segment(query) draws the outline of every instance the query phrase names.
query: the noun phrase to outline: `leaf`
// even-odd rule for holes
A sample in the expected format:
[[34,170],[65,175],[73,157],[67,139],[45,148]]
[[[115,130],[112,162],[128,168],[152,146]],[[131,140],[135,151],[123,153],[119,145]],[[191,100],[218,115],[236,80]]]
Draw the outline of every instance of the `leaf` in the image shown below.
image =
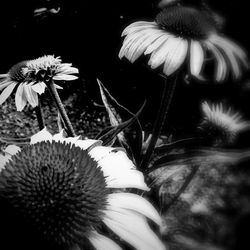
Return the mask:
[[[108,113],[111,125],[114,128],[120,124],[125,120],[129,120],[130,118],[136,116],[126,108],[117,102],[117,101],[109,92],[101,82],[101,81],[97,79],[101,95],[101,97],[107,112]],[[138,157],[140,157],[142,148],[142,129],[139,120],[136,118],[135,122],[131,128],[131,131],[127,131],[122,130],[116,135],[120,143],[127,151],[133,158]],[[136,133],[131,133],[132,129]]]
[[107,128],[98,135],[95,139],[101,140],[103,141],[103,145],[109,145],[117,135],[121,132],[126,128],[132,125],[138,118],[138,117],[141,113],[145,105],[146,104],[144,104],[137,113],[137,114],[133,116],[133,117],[126,121],[116,126],[112,126]]

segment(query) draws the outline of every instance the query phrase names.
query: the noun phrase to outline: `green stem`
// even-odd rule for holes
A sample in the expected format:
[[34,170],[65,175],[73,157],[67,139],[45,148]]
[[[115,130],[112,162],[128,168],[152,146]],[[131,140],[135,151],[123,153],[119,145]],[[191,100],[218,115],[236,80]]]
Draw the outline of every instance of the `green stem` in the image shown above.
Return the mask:
[[40,99],[38,96],[38,106],[35,107],[35,111],[37,118],[39,129],[42,130],[45,126],[43,116],[41,105]]
[[76,135],[74,131],[73,127],[71,123],[64,107],[58,93],[54,84],[53,80],[51,80],[47,85],[48,88],[53,99],[54,100],[59,111],[62,119],[65,125],[67,134],[71,137],[75,137]]
[[143,158],[140,167],[141,170],[145,170],[147,168],[155,148],[155,146],[159,137],[166,119],[172,100],[177,81],[177,77],[174,78],[169,81],[168,82],[166,77],[165,79],[163,92],[160,106],[155,123],[153,129],[152,133],[152,137],[149,143],[149,145]]

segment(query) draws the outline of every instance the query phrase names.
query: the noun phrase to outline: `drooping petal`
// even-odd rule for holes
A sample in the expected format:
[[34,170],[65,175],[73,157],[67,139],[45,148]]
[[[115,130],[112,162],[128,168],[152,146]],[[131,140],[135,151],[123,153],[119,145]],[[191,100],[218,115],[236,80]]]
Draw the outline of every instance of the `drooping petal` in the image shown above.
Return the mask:
[[30,145],[31,144],[33,144],[44,141],[49,141],[51,142],[53,137],[47,129],[48,128],[45,128],[43,129],[31,137]]
[[61,80],[68,81],[78,79],[78,77],[73,75],[62,74],[58,74],[54,76],[53,79],[54,80]]
[[119,58],[122,58],[124,55],[129,61],[130,59],[130,57],[128,52],[130,51],[130,55],[131,53],[131,46],[133,49],[134,42],[135,44],[137,40],[141,38],[144,33],[145,32],[136,32],[138,33],[128,35],[124,40],[122,47],[119,53]]
[[36,92],[41,95],[43,93],[44,93],[46,86],[47,85],[43,82],[39,82],[37,83],[33,85],[32,84],[32,89]]
[[169,49],[171,48],[171,44],[175,41],[171,39],[171,36],[169,36],[165,38],[165,42],[160,45],[151,55],[150,59],[148,63],[151,67],[153,69],[157,68],[158,67],[165,62],[166,59],[169,53]]
[[97,250],[121,250],[123,249],[112,240],[100,234],[95,231],[92,231],[88,237],[88,238],[93,245],[96,249]]
[[150,32],[147,32],[149,33],[145,34],[139,38],[137,42],[133,43],[133,45],[129,48],[131,49],[132,47],[131,54],[130,53],[130,49],[128,52],[128,56],[126,56],[132,63],[140,57],[146,49],[145,45],[143,46],[144,41],[145,41],[150,37],[151,37],[155,34],[159,35],[157,36],[159,37],[163,35],[158,31],[154,31]]
[[122,36],[124,36],[132,33],[138,31],[142,30],[146,28],[158,28],[157,24],[155,22],[141,21],[137,21],[139,22],[135,22],[126,27],[122,33],[121,37]]
[[0,96],[0,105],[6,101],[6,99],[10,96],[13,91],[13,90],[15,87],[17,83],[13,83],[15,82],[12,83],[3,90]]
[[15,97],[15,102],[17,110],[18,111],[22,111],[25,106],[27,102],[26,96],[24,92],[24,87],[23,85],[25,84],[20,84],[17,89]]
[[7,78],[6,79],[0,80],[0,91],[8,86],[13,83],[14,83],[14,82]]
[[73,67],[70,66],[73,65],[68,63],[64,63],[60,65],[57,71],[58,73],[67,74],[78,74],[79,72],[79,70],[77,68]]
[[179,38],[170,38],[175,40],[172,41],[175,41],[175,45],[173,45],[166,58],[166,60],[164,64],[164,70],[163,68],[164,73],[168,76],[174,73],[183,63],[185,59],[187,54],[188,44],[187,40],[186,40]]
[[[162,30],[152,30],[150,34],[151,35],[146,34],[140,37],[141,41],[141,42],[139,46],[137,47],[136,54],[133,56],[135,61],[140,55],[141,55],[154,40],[160,38],[158,37],[165,35],[160,31]],[[119,53],[119,58],[122,58],[127,52],[129,48],[134,42],[134,40],[130,40],[128,41],[125,39],[122,47]],[[132,37],[129,35],[125,38],[130,37],[128,38]]]
[[163,33],[161,32],[157,39],[156,39],[149,45],[144,53],[146,55],[151,53],[159,48],[163,43],[164,42],[168,39],[169,39],[169,35],[167,33]]
[[107,182],[108,187],[113,188],[137,188],[143,190],[150,190],[145,183],[142,173],[136,170],[134,165],[132,162],[123,151],[119,151],[115,149],[108,147],[97,146],[90,150],[89,154],[97,161],[99,166],[101,167]]
[[29,104],[33,107],[39,106],[38,105],[38,97],[37,92],[35,92],[32,88],[30,84],[24,84],[24,90],[26,97],[27,100]]
[[138,195],[131,193],[113,193],[108,195],[108,202],[111,207],[116,207],[122,209],[127,209],[132,210],[141,214],[142,214],[152,220],[156,223],[161,226],[162,222],[161,218],[159,214],[155,209],[150,202],[149,202],[144,198]]
[[148,224],[144,216],[140,215],[140,214],[130,210],[122,210],[114,208],[111,208],[103,212],[107,215],[105,216],[103,220],[106,225],[115,233],[120,237],[138,250],[165,250],[166,248],[160,240],[151,229]]
[[224,57],[221,53],[211,42],[207,41],[205,43],[210,50],[212,52],[216,59],[217,64],[216,71],[216,77],[215,75],[216,81],[223,81],[225,78],[228,70],[227,69],[226,61],[225,61]]
[[191,74],[198,78],[200,78],[200,74],[204,61],[204,52],[202,47],[200,43],[200,42],[192,40],[190,46],[190,70]]

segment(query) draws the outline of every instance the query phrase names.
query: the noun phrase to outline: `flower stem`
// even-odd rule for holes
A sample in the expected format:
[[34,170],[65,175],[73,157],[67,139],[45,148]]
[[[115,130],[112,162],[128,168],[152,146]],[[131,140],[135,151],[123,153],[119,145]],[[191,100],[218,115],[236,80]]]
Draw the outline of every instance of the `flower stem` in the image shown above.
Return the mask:
[[45,126],[43,117],[43,113],[42,112],[40,99],[38,96],[38,104],[35,108],[35,111],[37,118],[39,129],[42,130]]
[[155,123],[153,127],[152,136],[145,154],[142,160],[140,167],[141,170],[145,170],[147,167],[150,161],[152,155],[154,151],[157,140],[160,135],[161,132],[167,116],[173,96],[176,85],[177,80],[177,76],[173,79],[171,78],[168,82],[166,77],[165,79],[163,92],[160,106]]
[[71,123],[64,107],[58,93],[54,84],[53,80],[51,80],[47,85],[48,88],[52,97],[53,98],[60,113],[62,119],[65,125],[67,131],[66,131],[69,136],[74,137],[77,135],[75,133],[73,127]]

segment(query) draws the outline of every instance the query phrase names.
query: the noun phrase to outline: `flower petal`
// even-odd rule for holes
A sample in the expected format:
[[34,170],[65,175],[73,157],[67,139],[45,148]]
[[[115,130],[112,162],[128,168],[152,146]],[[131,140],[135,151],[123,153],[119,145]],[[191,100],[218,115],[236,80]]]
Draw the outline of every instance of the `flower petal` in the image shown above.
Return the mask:
[[99,234],[95,231],[94,231],[90,233],[89,237],[88,237],[90,241],[97,250],[121,250],[123,249],[112,240],[100,234]]
[[169,47],[169,52],[166,58],[166,60],[164,64],[164,70],[163,68],[164,73],[168,76],[172,74],[181,66],[185,59],[187,54],[188,44],[187,40],[186,40],[179,38],[171,38],[174,42],[175,40],[175,44],[172,45],[171,49],[171,51]]
[[47,85],[43,82],[39,82],[37,83],[33,85],[32,84],[32,89],[36,92],[41,95],[43,93],[44,93],[46,86]]
[[196,77],[200,78],[200,73],[203,65],[204,59],[204,52],[199,42],[192,40],[190,46],[190,70],[191,74],[195,76]]
[[115,233],[120,237],[131,245],[138,250],[163,250],[167,249],[151,229],[148,224],[144,216],[132,211],[128,210],[122,210],[111,207],[105,211],[104,210],[105,216],[103,220],[106,225]]
[[3,90],[0,96],[0,105],[6,101],[6,100],[11,94],[17,83],[13,83],[15,82],[12,83],[7,87]]
[[135,32],[142,30],[144,30],[146,28],[157,28],[158,30],[158,27],[156,23],[155,22],[141,21],[137,21],[139,22],[135,22],[126,27],[122,33],[121,37],[122,36],[124,36],[132,33]]
[[149,218],[155,222],[157,224],[161,226],[162,224],[162,220],[159,214],[150,202],[149,202],[144,198],[138,195],[131,193],[113,193],[108,195],[108,202],[111,207],[116,207],[122,209],[127,209],[132,210],[141,214]]
[[93,157],[95,161],[97,161],[99,166],[101,167],[107,182],[108,187],[113,188],[137,188],[143,190],[149,190],[146,184],[145,185],[143,174],[139,171],[136,170],[134,165],[132,162],[123,151],[119,151],[115,148],[98,146],[90,150],[89,155]]
[[24,92],[24,83],[23,83],[19,85],[16,92],[15,98],[15,102],[17,110],[18,111],[22,111],[25,106],[27,102],[26,96]]
[[24,84],[24,90],[26,97],[27,100],[29,104],[33,107],[39,106],[38,105],[38,97],[37,92],[36,92],[33,90],[31,85],[29,84]]
[[50,131],[49,133],[46,127],[31,137],[31,141],[30,144],[33,144],[44,141],[49,141],[51,142],[53,137],[52,136],[50,133]]
[[76,76],[64,74],[58,74],[54,76],[53,79],[54,80],[61,80],[68,81],[78,79],[78,77]]

